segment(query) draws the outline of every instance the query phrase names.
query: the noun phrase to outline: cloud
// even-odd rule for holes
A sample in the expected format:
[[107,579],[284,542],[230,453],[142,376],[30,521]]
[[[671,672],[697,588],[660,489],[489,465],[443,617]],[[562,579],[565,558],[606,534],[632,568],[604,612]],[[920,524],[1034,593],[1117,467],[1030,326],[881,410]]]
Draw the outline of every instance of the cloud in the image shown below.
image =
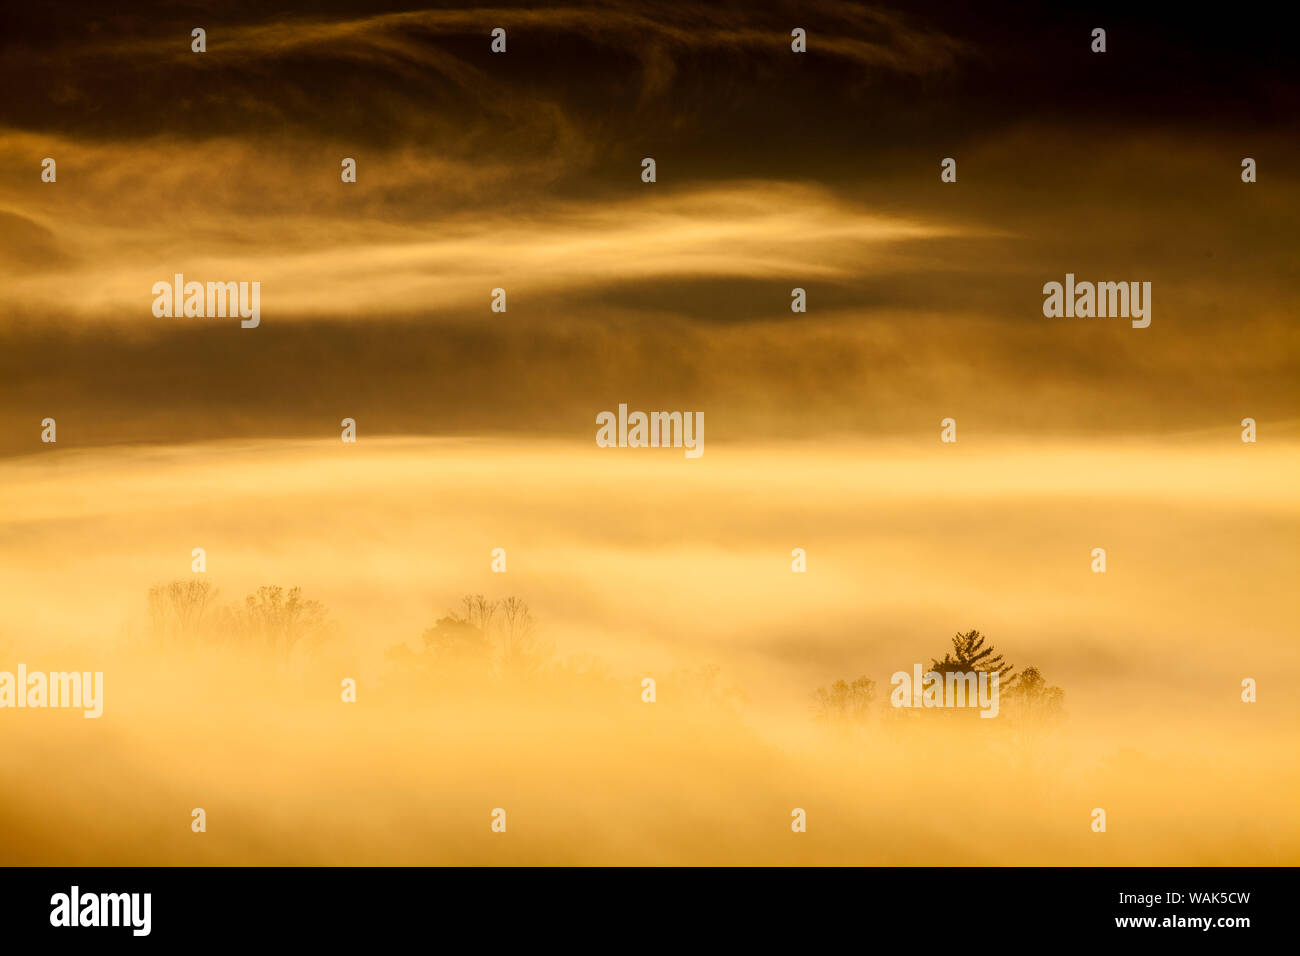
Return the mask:
[[[743,182],[674,190],[637,187],[616,203],[539,198],[527,210],[477,206],[455,210],[425,208],[423,221],[396,195],[449,168],[405,153],[389,168],[362,171],[362,178],[382,181],[369,187],[343,187],[331,166],[305,177],[298,162],[264,162],[248,144],[228,142],[198,146],[164,142],[77,150],[65,143],[52,151],[75,155],[81,168],[62,167],[63,182],[22,187],[0,198],[44,211],[46,225],[23,219],[43,234],[45,246],[76,249],[77,265],[15,277],[0,294],[0,301],[17,306],[63,301],[70,313],[104,317],[147,307],[152,284],[179,271],[199,280],[262,281],[265,307],[282,317],[424,314],[485,308],[489,290],[500,286],[534,298],[572,289],[656,279],[804,277],[806,281],[845,278],[871,271],[871,250],[945,236],[968,235],[972,231],[875,213],[848,205],[827,189],[789,183]],[[7,137],[0,163],[16,172],[37,143]],[[480,170],[477,188],[490,189],[494,177],[509,178],[508,170]],[[461,189],[473,193],[474,173],[461,178]]]
[[[1204,126],[1133,130],[1124,98],[1106,120],[1057,108],[1039,122],[1045,79],[1035,45],[1013,69],[988,55],[978,23],[838,4],[725,7],[621,3],[534,11],[512,8],[409,10],[362,17],[305,11],[276,20],[252,3],[150,21],[127,14],[31,23],[12,34],[0,72],[15,92],[0,109],[0,215],[5,216],[0,313],[7,409],[24,421],[56,396],[81,414],[113,414],[94,428],[106,438],[313,432],[336,399],[363,406],[401,431],[566,431],[619,388],[639,390],[667,408],[710,402],[716,435],[897,431],[962,409],[988,429],[1025,430],[1047,414],[1061,427],[1177,430],[1207,425],[1228,406],[1275,420],[1295,417],[1294,236],[1287,215],[1300,189],[1279,158],[1293,151],[1294,133],[1258,128],[1245,138]],[[1046,323],[1041,314],[1041,284],[1070,270],[1083,277],[1153,280],[1156,312],[1147,334],[1098,322]],[[262,282],[263,325],[251,339],[206,320],[154,319],[151,286],[179,272],[194,280]],[[1236,174],[1243,149],[1260,159],[1261,183],[1244,187]],[[210,53],[189,53],[189,28],[204,22]],[[939,158],[958,157],[959,183],[938,182]],[[509,30],[509,54],[488,52],[491,26]],[[789,52],[790,28],[809,30],[809,54]],[[490,289],[507,289],[508,314],[488,312]],[[58,184],[39,181],[42,157],[58,158]],[[809,313],[790,312],[792,287],[808,290]],[[640,182],[642,157],[658,159],[659,182]],[[358,182],[340,183],[339,161],[357,159]],[[71,63],[55,76],[39,63]]]

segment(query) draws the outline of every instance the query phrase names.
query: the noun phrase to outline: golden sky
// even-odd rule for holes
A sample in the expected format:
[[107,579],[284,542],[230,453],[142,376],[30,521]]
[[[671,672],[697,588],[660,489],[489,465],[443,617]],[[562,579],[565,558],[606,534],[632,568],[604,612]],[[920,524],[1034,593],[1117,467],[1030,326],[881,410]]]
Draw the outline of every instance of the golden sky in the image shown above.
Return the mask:
[[[838,4],[684,7],[619,2],[552,9],[347,9],[337,4],[271,16],[255,4],[181,7],[149,18],[89,6],[15,23],[0,76],[14,93],[0,110],[0,408],[4,452],[31,450],[33,419],[59,417],[79,443],[324,434],[350,414],[372,434],[587,433],[594,412],[617,405],[705,408],[715,440],[913,432],[951,414],[987,432],[1176,432],[1296,418],[1295,132],[1284,107],[1297,97],[1268,48],[1238,49],[1227,32],[1213,67],[1195,68],[1178,35],[1127,21],[1104,58],[1057,38],[1070,24],[1027,13],[1018,38],[948,10],[911,13]],[[1070,272],[1082,279],[1152,281],[1153,325],[1043,317],[1041,286]],[[262,325],[152,316],[152,285],[179,272],[196,281],[261,281]],[[490,53],[483,23],[508,29],[508,53]],[[810,30],[810,54],[790,53],[789,26]],[[208,53],[190,52],[189,30],[206,22]],[[957,159],[958,183],[940,183],[939,161]],[[1239,181],[1243,156],[1258,160],[1259,182]],[[808,313],[790,312],[791,288],[807,289]],[[358,182],[340,182],[342,158],[357,159]],[[507,290],[508,312],[490,312],[491,289]],[[657,183],[640,181],[643,157],[657,159]],[[57,159],[58,182],[40,181],[45,156]]]
[[[81,0],[54,9],[10,5],[0,26],[0,667],[103,669],[105,714],[0,713],[0,834],[0,863],[1295,863],[1300,857],[1294,581],[1300,573],[1297,90],[1289,35],[1248,22],[1114,16],[1106,55],[1089,53],[1091,21],[1045,8],[995,18],[964,5],[581,3],[536,12],[521,5],[180,3],[149,13]],[[943,654],[952,633],[973,628],[1065,690],[1067,720],[1041,737],[1001,728],[980,741],[891,724],[887,708],[842,740],[810,719],[812,690],[863,674],[887,694],[890,673]],[[269,585],[298,586],[329,610],[330,639],[284,672],[261,646],[169,642],[145,606],[151,584],[212,581],[224,606]],[[554,657],[532,684],[452,667],[430,686],[394,662],[469,593],[525,598]],[[595,447],[596,414],[619,407],[703,412],[707,453]],[[261,282],[261,320],[155,317],[152,286],[179,273],[191,281]],[[1151,282],[1151,322],[1043,316],[1043,283],[1078,280]],[[958,803],[1016,841],[1000,845],[943,815]],[[509,805],[513,841],[484,844],[488,809]],[[207,806],[214,826],[196,843],[188,826],[191,807]],[[809,807],[809,840],[791,843],[790,808]],[[339,704],[340,678],[356,678],[365,707]],[[1087,828],[1099,804],[1115,822],[1104,841]],[[644,676],[660,680],[664,706],[641,703]],[[808,53],[790,51],[791,28],[808,30]],[[492,27],[507,29],[507,53],[489,51]],[[1240,701],[1242,678],[1259,681],[1258,703]],[[808,573],[791,573],[792,548],[807,549]],[[340,442],[341,419],[356,419],[359,442]],[[1088,568],[1095,547],[1109,550],[1106,574]],[[938,441],[946,417],[957,419],[958,443]],[[57,419],[58,443],[40,442],[44,418]],[[192,28],[207,29],[207,52],[190,51]],[[1258,182],[1242,183],[1242,158],[1257,160]],[[509,551],[508,574],[489,567],[497,547]],[[1257,420],[1258,443],[1240,441],[1245,417]],[[940,182],[943,158],[956,159],[957,182]]]

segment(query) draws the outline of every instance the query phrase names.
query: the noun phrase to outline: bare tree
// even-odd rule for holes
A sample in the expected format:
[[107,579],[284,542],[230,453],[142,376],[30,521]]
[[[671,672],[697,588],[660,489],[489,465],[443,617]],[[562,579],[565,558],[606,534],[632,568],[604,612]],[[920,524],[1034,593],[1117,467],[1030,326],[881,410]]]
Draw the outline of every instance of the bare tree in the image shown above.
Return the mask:
[[1023,670],[1009,693],[1009,700],[1018,718],[1029,725],[1040,726],[1063,714],[1064,691],[1060,687],[1048,685],[1038,669],[1031,666]]
[[462,598],[459,611],[440,619],[422,634],[423,649],[416,653],[401,645],[386,652],[390,662],[412,676],[426,675],[436,677],[448,668],[466,665],[504,678],[517,679],[530,677],[540,670],[552,651],[536,640],[536,621],[525,601],[513,596],[497,601],[476,593]]
[[465,596],[462,600],[463,619],[486,635],[490,632],[492,620],[498,608],[498,602],[488,600],[481,594]]
[[194,578],[187,580],[175,580],[171,582],[152,586],[148,593],[148,603],[154,635],[159,638],[171,641],[182,641],[197,636],[206,626],[205,615],[210,605],[214,603],[218,592],[207,579]]
[[286,661],[300,641],[308,637],[311,643],[317,643],[327,635],[330,627],[325,607],[319,601],[303,599],[301,587],[293,587],[286,592],[279,586],[264,586],[246,597],[242,605],[236,604],[229,607],[226,622],[228,630],[237,638],[271,650]]
[[501,638],[501,668],[503,675],[518,677],[528,676],[540,666],[540,655],[535,639],[536,623],[525,601],[512,595],[501,602],[500,607],[502,615]]
[[856,732],[864,728],[868,719],[870,706],[875,697],[875,682],[862,675],[851,683],[841,679],[828,687],[820,687],[814,693],[814,720],[826,726]]

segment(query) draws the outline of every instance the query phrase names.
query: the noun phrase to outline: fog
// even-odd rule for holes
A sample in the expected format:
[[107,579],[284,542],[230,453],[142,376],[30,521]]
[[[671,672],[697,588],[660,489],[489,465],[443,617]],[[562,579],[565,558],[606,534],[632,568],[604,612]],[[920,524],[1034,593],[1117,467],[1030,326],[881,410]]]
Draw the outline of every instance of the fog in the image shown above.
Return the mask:
[[[0,712],[3,863],[368,863],[1295,864],[1298,853],[1294,614],[1299,446],[1290,440],[1242,444],[1236,432],[1143,442],[940,441],[706,445],[704,457],[542,440],[380,438],[67,449],[7,460],[0,477],[0,669],[104,671],[104,716],[89,721],[77,710],[29,709]],[[1060,713],[1038,719],[1006,703],[996,720],[890,708],[890,674],[943,656],[954,633],[978,629],[1020,670],[1032,666],[1065,694]],[[508,661],[504,634],[490,626],[476,655],[434,655],[421,636],[473,594],[526,601],[536,628]],[[284,654],[239,628],[217,626],[221,611],[267,585],[301,588],[327,621]],[[199,579],[217,590],[204,620],[180,634],[149,613],[150,587]],[[814,690],[863,676],[875,681],[875,696],[860,719],[818,719]],[[1242,679],[1257,681],[1258,703],[1241,701]],[[193,808],[206,809],[207,832],[190,831]],[[793,809],[807,811],[807,833],[791,833]],[[1107,832],[1091,831],[1093,808],[1107,810]],[[490,831],[493,809],[507,811],[507,832]],[[792,573],[792,549],[806,550],[807,572]],[[1090,570],[1096,547],[1106,548],[1107,573]],[[492,549],[505,548],[506,573],[492,572]],[[356,703],[341,701],[343,680],[356,680]],[[191,572],[192,549],[202,547],[207,571]],[[655,680],[656,702],[642,702],[644,678]]]

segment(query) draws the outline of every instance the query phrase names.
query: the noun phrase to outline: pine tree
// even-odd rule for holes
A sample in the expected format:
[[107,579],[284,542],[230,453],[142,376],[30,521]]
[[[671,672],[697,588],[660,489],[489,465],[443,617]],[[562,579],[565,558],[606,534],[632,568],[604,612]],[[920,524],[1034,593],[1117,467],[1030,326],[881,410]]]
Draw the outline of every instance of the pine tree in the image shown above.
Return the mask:
[[992,645],[985,646],[985,637],[977,630],[973,629],[965,633],[958,633],[952,638],[953,650],[945,654],[943,660],[933,659],[930,669],[941,674],[953,673],[986,672],[999,674],[999,684],[1006,689],[1013,681],[1013,665],[1005,661]]

